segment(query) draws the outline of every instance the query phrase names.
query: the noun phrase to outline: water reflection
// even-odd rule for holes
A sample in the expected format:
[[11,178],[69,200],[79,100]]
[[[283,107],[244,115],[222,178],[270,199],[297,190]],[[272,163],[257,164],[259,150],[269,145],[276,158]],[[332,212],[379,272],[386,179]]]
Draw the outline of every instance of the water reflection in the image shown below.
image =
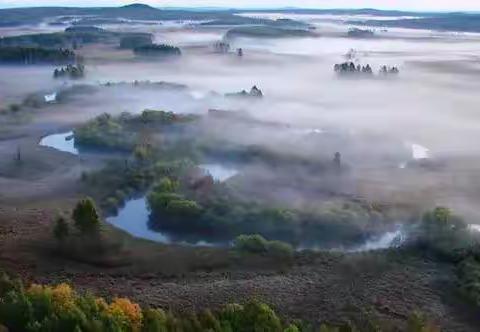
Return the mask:
[[131,235],[135,237],[149,240],[161,243],[168,243],[169,241],[168,237],[159,232],[152,231],[148,226],[148,222],[150,213],[145,196],[141,198],[128,201],[125,205],[119,212],[117,216],[106,218],[106,221],[114,226],[127,232]]
[[60,151],[70,153],[76,155],[80,154],[78,150],[75,146],[75,142],[73,134],[73,131],[68,131],[70,132],[49,135],[44,137],[40,140],[39,145],[42,146],[53,148]]

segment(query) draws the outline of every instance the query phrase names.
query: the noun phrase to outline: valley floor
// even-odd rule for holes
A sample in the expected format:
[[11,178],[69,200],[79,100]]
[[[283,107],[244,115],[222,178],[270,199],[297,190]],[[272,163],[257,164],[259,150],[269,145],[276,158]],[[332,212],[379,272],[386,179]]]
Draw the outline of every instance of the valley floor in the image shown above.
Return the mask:
[[122,237],[127,242],[123,260],[104,262],[95,265],[87,264],[59,257],[52,252],[53,241],[51,235],[52,221],[59,207],[69,208],[76,200],[54,199],[0,207],[0,267],[11,273],[20,275],[26,281],[52,284],[65,281],[70,282],[80,289],[91,291],[107,297],[127,296],[144,305],[158,306],[178,311],[199,310],[206,307],[217,308],[227,303],[246,301],[254,297],[270,304],[284,317],[309,321],[316,324],[325,321],[352,320],[362,324],[366,317],[387,324],[403,325],[411,313],[418,310],[428,315],[445,331],[476,331],[479,322],[473,310],[462,304],[455,291],[455,273],[453,265],[438,262],[407,250],[397,250],[356,254],[344,254],[303,252],[297,255],[292,265],[282,265],[263,258],[251,258],[244,260],[223,249],[164,246],[131,239],[115,230],[108,229],[107,233],[114,237]]

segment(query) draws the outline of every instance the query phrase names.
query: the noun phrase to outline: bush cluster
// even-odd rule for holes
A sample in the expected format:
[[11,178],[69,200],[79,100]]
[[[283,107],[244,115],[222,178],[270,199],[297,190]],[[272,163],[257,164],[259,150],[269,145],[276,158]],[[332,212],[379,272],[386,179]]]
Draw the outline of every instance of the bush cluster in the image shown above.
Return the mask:
[[460,262],[472,253],[477,251],[480,246],[480,239],[477,233],[470,230],[465,222],[459,217],[454,214],[450,209],[443,207],[438,207],[433,210],[425,213],[422,218],[419,230],[419,242],[423,247],[442,258],[455,262]]
[[269,241],[260,235],[256,234],[254,235],[241,235],[236,238],[234,242],[234,249],[240,253],[261,254],[272,255],[272,256],[284,259],[292,259],[294,255],[294,251],[293,247],[289,244],[284,242],[278,241]]

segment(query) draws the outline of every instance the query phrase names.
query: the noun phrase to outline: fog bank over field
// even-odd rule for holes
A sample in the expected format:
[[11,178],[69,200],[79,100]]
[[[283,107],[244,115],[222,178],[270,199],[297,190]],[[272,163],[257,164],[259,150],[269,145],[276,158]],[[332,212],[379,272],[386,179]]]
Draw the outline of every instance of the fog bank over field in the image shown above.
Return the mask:
[[[233,41],[234,47],[243,47],[248,55],[243,58],[210,54],[209,49],[185,48],[183,58],[168,63],[132,64],[101,64],[90,67],[89,81],[131,81],[137,79],[159,80],[184,84],[201,96],[211,91],[222,93],[239,91],[257,84],[267,96],[262,102],[247,106],[239,103],[238,108],[246,107],[256,116],[293,123],[309,124],[315,127],[334,127],[349,130],[363,130],[390,135],[409,140],[417,140],[437,151],[470,151],[478,149],[472,142],[471,137],[477,137],[476,112],[476,91],[479,87],[476,77],[480,70],[476,55],[480,49],[477,36],[471,36],[469,40],[458,40],[453,37],[431,38],[427,34],[423,40],[395,39],[356,40],[332,37],[260,40],[243,38]],[[402,74],[396,79],[344,79],[336,77],[333,72],[333,64],[341,62],[349,49],[356,49],[357,61],[364,64],[368,63],[377,71],[382,65],[399,66]],[[164,40],[191,39],[193,44],[206,36],[205,32],[172,32],[163,33]],[[141,98],[146,106],[169,107],[152,97],[152,101]],[[205,111],[205,101],[201,100],[198,104],[192,111]],[[206,102],[211,107],[220,107],[224,105]],[[176,110],[173,104],[169,109]],[[414,32],[412,38],[420,33]]]
[[[77,81],[52,80],[53,66],[0,67],[0,103],[5,104],[19,100],[29,93],[38,92],[40,86],[45,94],[67,89],[76,83],[97,87],[91,92],[75,94],[66,103],[52,107],[69,112],[59,115],[46,113],[42,119],[63,119],[66,123],[75,120],[85,120],[105,112],[116,114],[126,111],[137,113],[145,109],[162,109],[180,113],[204,114],[210,109],[246,111],[255,118],[285,124],[287,129],[260,131],[248,138],[242,131],[224,133],[227,137],[250,144],[265,144],[277,150],[297,151],[308,155],[317,153],[325,158],[332,158],[335,151],[340,151],[344,160],[352,169],[357,184],[350,187],[363,194],[362,185],[381,187],[383,191],[412,187],[421,196],[420,188],[435,193],[429,202],[456,200],[467,210],[477,186],[471,178],[480,168],[480,149],[476,142],[480,139],[478,106],[480,34],[460,34],[404,29],[375,29],[375,38],[347,38],[349,16],[254,14],[250,17],[285,18],[305,21],[316,28],[312,37],[274,38],[235,37],[229,41],[232,51],[229,55],[214,53],[213,44],[223,38],[229,28],[214,26],[209,27],[191,23],[107,25],[103,28],[118,31],[148,32],[153,34],[155,42],[172,44],[181,47],[182,56],[175,59],[144,61],[137,58],[129,51],[101,46],[85,46],[77,52],[85,58],[86,77]],[[425,147],[432,158],[449,162],[447,170],[439,174],[423,174],[421,170],[401,170],[403,164],[412,158],[411,146]],[[356,64],[371,65],[375,74],[371,77],[342,77],[333,72],[333,65],[346,61],[347,53]],[[134,87],[134,80],[177,83],[187,86],[179,90]],[[263,99],[227,98],[223,94],[249,89],[256,84],[264,94]],[[377,73],[383,65],[399,67],[399,77],[383,77]],[[322,144],[310,139],[298,140],[294,133],[296,129],[314,135]],[[243,48],[244,57],[236,56],[234,50]],[[129,82],[120,86],[102,86],[109,83]]]

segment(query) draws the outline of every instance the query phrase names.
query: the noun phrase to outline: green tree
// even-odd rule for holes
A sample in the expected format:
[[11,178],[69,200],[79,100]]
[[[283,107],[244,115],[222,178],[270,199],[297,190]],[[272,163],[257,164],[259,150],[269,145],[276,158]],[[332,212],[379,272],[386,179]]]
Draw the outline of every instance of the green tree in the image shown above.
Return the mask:
[[143,312],[143,321],[142,332],[167,332],[166,322],[167,318],[165,312],[160,309],[145,309]]
[[90,233],[98,231],[100,224],[100,220],[94,203],[91,198],[86,198],[78,202],[73,212],[72,217],[78,230],[83,233]]
[[244,306],[244,323],[243,327],[244,331],[265,332],[278,332],[282,330],[282,326],[280,320],[272,309],[268,305],[259,302],[253,301]]
[[204,329],[205,330],[210,331],[221,332],[221,327],[220,323],[217,319],[209,309],[205,309],[200,313],[199,318],[201,325]]
[[297,326],[296,326],[292,324],[288,326],[284,331],[285,332],[300,332],[300,331]]

